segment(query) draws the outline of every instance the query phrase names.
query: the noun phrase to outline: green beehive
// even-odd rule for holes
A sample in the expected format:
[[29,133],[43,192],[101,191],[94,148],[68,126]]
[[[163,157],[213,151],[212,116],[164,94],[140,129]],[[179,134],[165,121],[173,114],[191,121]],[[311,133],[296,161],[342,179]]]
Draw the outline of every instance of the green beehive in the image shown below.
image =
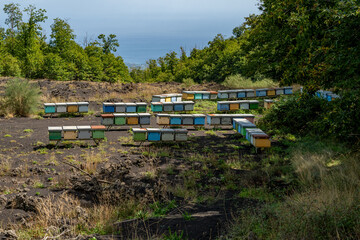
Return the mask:
[[139,113],[146,113],[147,108],[147,104],[142,102],[140,103],[136,103],[137,111]]
[[104,139],[105,137],[105,131],[106,127],[101,125],[97,126],[91,126],[92,134],[92,138],[95,139]]
[[115,119],[114,121],[115,125],[126,125],[126,115],[128,114],[122,113],[115,113],[113,114]]
[[62,127],[48,127],[49,137],[50,142],[52,140],[61,140],[62,138]]
[[259,101],[255,100],[250,100],[249,103],[249,109],[258,109],[259,107]]
[[132,129],[133,135],[133,140],[136,141],[146,141],[147,137],[147,130],[144,128],[134,128]]

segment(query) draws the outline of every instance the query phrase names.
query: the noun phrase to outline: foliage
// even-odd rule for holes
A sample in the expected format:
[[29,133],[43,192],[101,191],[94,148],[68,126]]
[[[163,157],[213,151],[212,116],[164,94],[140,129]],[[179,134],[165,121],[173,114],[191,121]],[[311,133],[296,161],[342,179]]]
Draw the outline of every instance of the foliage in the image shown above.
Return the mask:
[[228,76],[222,84],[223,85],[226,87],[231,89],[232,88],[263,88],[274,87],[277,85],[270,79],[264,79],[256,81],[253,81],[252,79],[244,77],[239,74],[235,75]]
[[17,78],[16,79],[12,79],[8,81],[6,86],[5,93],[5,99],[8,110],[11,113],[18,116],[27,116],[32,113],[36,112],[39,105],[40,99],[40,90],[38,87],[31,84],[26,80],[21,79]]

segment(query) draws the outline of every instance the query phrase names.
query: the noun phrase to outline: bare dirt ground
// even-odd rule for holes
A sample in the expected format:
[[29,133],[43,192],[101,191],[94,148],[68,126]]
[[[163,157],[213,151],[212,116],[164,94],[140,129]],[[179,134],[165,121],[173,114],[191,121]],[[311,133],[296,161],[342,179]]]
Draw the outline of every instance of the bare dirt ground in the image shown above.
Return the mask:
[[[94,115],[64,118],[0,118],[0,230],[10,230],[32,219],[40,211],[36,206],[37,199],[45,199],[51,196],[59,196],[65,193],[76,197],[83,208],[90,208],[99,203],[104,195],[111,196],[108,201],[115,205],[130,199],[136,199],[145,204],[157,202],[175,201],[177,206],[163,216],[121,218],[113,223],[114,235],[88,235],[85,239],[96,236],[96,239],[128,239],[137,238],[151,239],[174,231],[182,232],[187,239],[215,239],[223,234],[236,212],[249,207],[253,208],[262,203],[253,200],[239,197],[239,189],[262,184],[267,181],[266,176],[254,171],[240,169],[236,165],[260,161],[262,154],[256,154],[253,148],[229,128],[219,131],[190,129],[190,139],[187,143],[145,144],[134,143],[127,127],[106,132],[106,141],[97,146],[92,142],[81,142],[77,141],[61,143],[57,149],[48,140],[47,126],[85,125],[100,124],[100,119]],[[176,83],[132,84],[115,85],[100,83],[78,82],[61,82],[37,80],[44,94],[43,101],[49,102],[62,101],[91,101],[90,110],[96,113],[101,112],[101,101],[149,101],[154,94],[182,92],[182,86]],[[190,89],[205,90],[217,90],[222,87],[215,84],[197,85]],[[5,79],[0,79],[0,92],[3,91]],[[157,127],[153,116],[151,127]],[[181,194],[176,189],[184,190]]]

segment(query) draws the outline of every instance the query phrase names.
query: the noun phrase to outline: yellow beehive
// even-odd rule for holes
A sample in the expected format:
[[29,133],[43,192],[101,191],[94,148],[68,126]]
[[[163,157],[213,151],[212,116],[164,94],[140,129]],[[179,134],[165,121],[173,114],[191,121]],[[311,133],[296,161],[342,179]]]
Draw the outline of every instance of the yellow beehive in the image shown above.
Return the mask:
[[170,116],[167,114],[158,114],[157,117],[157,124],[160,125],[169,125],[170,123]]
[[75,126],[64,126],[63,129],[63,135],[65,140],[72,140],[77,139],[77,127]]
[[239,103],[230,103],[230,110],[238,110],[239,108]]
[[267,92],[267,96],[276,96],[276,93],[275,89],[268,89]]
[[71,104],[73,103],[68,103],[67,106],[67,112],[70,113],[74,113],[78,112],[78,107],[77,103]]
[[171,97],[166,97],[165,100],[165,102],[171,102]]
[[271,147],[271,142],[268,135],[264,134],[257,134],[253,136],[254,140],[254,146],[258,148],[267,148]]
[[127,124],[130,125],[138,125],[139,123],[139,117],[127,117]]

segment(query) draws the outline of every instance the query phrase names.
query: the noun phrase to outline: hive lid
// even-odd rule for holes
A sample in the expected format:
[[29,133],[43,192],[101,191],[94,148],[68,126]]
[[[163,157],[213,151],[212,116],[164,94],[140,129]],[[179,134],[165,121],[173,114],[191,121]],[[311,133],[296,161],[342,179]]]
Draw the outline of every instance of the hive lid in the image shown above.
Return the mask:
[[125,113],[114,113],[114,115],[113,113],[114,117],[125,117],[128,115]]
[[252,89],[243,89],[247,92],[254,92],[256,90]]
[[67,105],[78,105],[78,103],[76,102],[67,102]]
[[294,87],[288,86],[286,87],[283,88],[285,89],[292,89]]
[[116,106],[125,106],[125,103],[123,102],[118,102],[113,104]]
[[44,106],[48,107],[49,106],[55,106],[55,103],[44,103]]
[[83,126],[77,126],[77,129],[80,130],[91,130],[91,126],[89,125],[85,125]]
[[251,103],[259,103],[259,101],[257,100],[248,100],[250,104]]
[[148,130],[145,128],[132,128],[132,131],[135,132],[145,132]]
[[67,103],[65,102],[61,102],[63,103],[55,103],[56,106],[67,106]]
[[101,117],[104,118],[114,118],[114,114],[101,114]]
[[251,133],[249,134],[255,138],[266,139],[270,138],[269,137],[267,134],[258,132],[253,132],[255,133]]
[[138,113],[129,113],[125,116],[130,117],[138,117],[139,116]]
[[[250,122],[238,122],[238,124],[242,127],[256,129],[256,125]],[[259,130],[262,132],[260,129]]]
[[50,126],[49,128],[48,126],[48,131],[62,131],[62,127],[58,126]]
[[179,128],[181,129],[174,129],[175,133],[188,133],[188,130],[186,129]]
[[169,102],[164,102],[163,105],[173,105],[175,103]]
[[180,114],[182,118],[183,116],[184,118],[187,117],[193,117],[193,114]]
[[150,118],[151,114],[149,113],[138,113],[139,118],[140,117],[149,116]]
[[252,123],[250,121],[244,118],[233,118],[233,121],[240,123]]
[[183,93],[190,94],[194,94],[196,92],[192,91],[183,91]]
[[256,89],[256,91],[265,91],[269,89],[266,88],[258,88],[260,89]]
[[194,117],[205,117],[207,115],[203,114],[193,114]]
[[159,132],[162,130],[159,128],[147,128],[147,131],[150,132]]
[[104,130],[107,128],[105,126],[101,125],[92,125],[91,128],[93,130]]
[[218,92],[216,91],[210,91],[210,94],[218,94]]
[[285,88],[283,87],[276,87],[275,90],[283,90]]
[[148,104],[144,102],[139,102],[135,104],[138,106],[146,106]]
[[186,104],[182,101],[176,101],[178,102],[173,102],[174,105],[181,105]]
[[152,105],[162,105],[164,103],[160,102],[151,102]]
[[257,132],[258,133],[264,133],[261,129],[257,128],[249,128],[251,129],[246,129],[246,132],[250,133],[249,134]]
[[183,101],[183,103],[188,104],[194,104],[194,102],[192,101]]
[[181,114],[169,114],[170,117],[174,117],[181,118]]
[[161,129],[161,132],[166,133],[174,133],[175,132],[174,129]]
[[169,117],[170,115],[171,114],[166,114],[160,113],[162,114],[156,114],[157,117]]
[[255,115],[251,114],[230,114],[235,118],[240,118],[251,117],[255,117]]
[[89,105],[89,102],[77,102],[78,105]]
[[66,131],[76,131],[77,130],[77,126],[63,126],[63,130]]
[[103,105],[106,106],[111,106],[116,105],[114,103],[110,102],[103,102]]
[[126,106],[136,106],[136,103],[125,103]]
[[271,103],[273,103],[275,101],[271,99],[265,99],[264,102]]
[[218,114],[207,114],[207,116],[214,117],[220,117],[220,115]]
[[231,102],[227,101],[219,101],[216,103],[221,104],[229,104]]
[[163,95],[154,95],[151,97],[155,97],[159,98]]

